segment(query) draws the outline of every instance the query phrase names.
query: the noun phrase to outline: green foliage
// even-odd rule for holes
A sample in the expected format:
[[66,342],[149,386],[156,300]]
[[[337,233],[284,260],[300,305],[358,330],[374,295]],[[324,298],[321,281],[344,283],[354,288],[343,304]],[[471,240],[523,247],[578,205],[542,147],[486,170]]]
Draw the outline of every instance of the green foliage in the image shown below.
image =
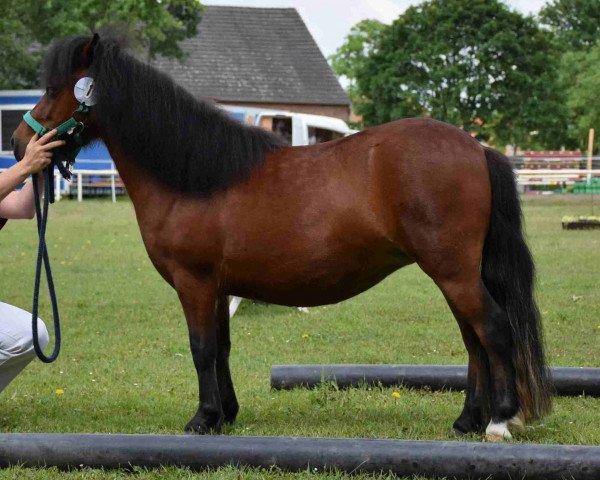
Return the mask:
[[600,85],[594,84],[596,59],[591,59],[565,74],[565,60],[560,58],[567,38],[579,38],[582,44],[592,44],[600,26],[600,2],[584,0],[556,0],[546,6],[541,15],[542,29],[537,19],[519,14],[497,0],[431,0],[408,9],[390,27],[374,21],[364,21],[356,25],[342,46],[330,59],[336,73],[349,79],[348,91],[356,113],[362,115],[366,125],[374,125],[404,117],[431,116],[477,133],[479,137],[499,146],[511,143],[526,148],[574,148],[582,143],[582,133],[595,121],[594,104],[588,98],[600,89]]
[[595,141],[595,148],[597,152],[600,147],[600,105],[597,98],[600,91],[600,71],[598,67],[600,63],[600,43],[586,51],[570,51],[563,54],[561,71],[562,82],[565,87],[567,95],[567,104],[572,118],[571,123],[571,133],[580,148],[586,151],[588,146],[588,133],[590,128],[595,127],[597,134]]
[[519,39],[518,50],[514,59],[517,70],[508,69],[509,74],[499,89],[507,100],[498,102],[486,129],[495,145],[511,144],[531,149],[559,149],[563,147],[571,148],[576,146],[569,122],[571,112],[566,102],[567,89],[561,81],[561,63],[553,37],[547,32],[538,29],[532,36]]
[[27,51],[31,44],[30,34],[12,7],[11,2],[4,0],[0,0],[0,89],[17,89],[30,87],[34,79],[39,58]]
[[0,88],[30,88],[36,86],[36,67],[45,48],[53,39],[71,34],[85,34],[96,30],[106,24],[119,24],[127,27],[137,44],[147,52],[150,57],[159,54],[178,57],[182,56],[178,42],[195,34],[203,7],[195,0],[123,0],[110,2],[102,0],[31,0],[26,2],[19,0],[0,0]]
[[551,0],[540,12],[539,16],[542,24],[548,27],[553,31],[564,48],[569,49],[575,49],[588,48],[596,44],[600,36],[600,1],[596,0]]
[[[386,27],[386,25],[376,20],[367,19],[360,22],[353,26],[345,42],[329,59],[332,68],[338,76],[344,77],[348,81],[347,92],[351,99],[355,111],[360,111],[362,104],[369,101],[361,93],[357,85],[356,80],[365,67],[369,54],[374,50],[379,39]],[[351,128],[360,128],[362,125],[355,125]]]
[[541,141],[558,147],[563,139],[561,133],[565,130],[566,112],[555,83],[558,62],[555,58],[551,34],[539,29],[534,19],[509,10],[502,2],[494,0],[431,0],[406,10],[390,27],[363,23],[358,25],[332,59],[333,66],[338,73],[353,77],[350,91],[357,113],[362,114],[367,125],[374,125],[404,117],[428,116],[451,123],[501,143],[529,144]]
[[[596,131],[600,131],[600,106],[597,100],[598,92],[600,92],[600,74],[598,70],[600,59],[600,0],[552,0],[540,11],[539,18],[541,23],[552,31],[561,50],[559,77],[560,91],[564,93],[565,103],[562,107],[568,112],[569,120],[567,128],[567,136],[572,139],[571,146],[587,150],[589,129],[595,127]],[[595,149],[600,148],[600,139],[596,137]]]
[[367,19],[360,22],[353,26],[345,42],[330,59],[333,68],[338,75],[345,76],[351,81],[355,78],[366,60],[366,56],[373,50],[379,37],[385,29],[386,25],[376,20]]

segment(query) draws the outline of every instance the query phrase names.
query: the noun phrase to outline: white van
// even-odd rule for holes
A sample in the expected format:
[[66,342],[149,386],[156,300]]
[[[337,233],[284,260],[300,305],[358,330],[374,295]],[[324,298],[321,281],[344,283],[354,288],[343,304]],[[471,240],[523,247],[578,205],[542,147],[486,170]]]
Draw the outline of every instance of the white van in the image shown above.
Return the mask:
[[274,132],[293,146],[309,145],[328,141],[355,133],[343,120],[332,117],[292,112],[280,110],[270,110],[250,107],[223,105],[219,106],[229,112],[233,117],[245,123],[258,126]]

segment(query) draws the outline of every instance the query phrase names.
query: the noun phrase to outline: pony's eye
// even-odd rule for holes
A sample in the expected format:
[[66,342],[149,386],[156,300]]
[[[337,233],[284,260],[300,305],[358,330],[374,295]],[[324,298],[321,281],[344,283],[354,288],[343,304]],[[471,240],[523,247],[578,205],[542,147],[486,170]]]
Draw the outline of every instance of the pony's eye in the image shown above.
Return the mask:
[[46,90],[46,94],[51,97],[54,97],[58,93],[58,89],[56,88],[57,87],[47,86]]

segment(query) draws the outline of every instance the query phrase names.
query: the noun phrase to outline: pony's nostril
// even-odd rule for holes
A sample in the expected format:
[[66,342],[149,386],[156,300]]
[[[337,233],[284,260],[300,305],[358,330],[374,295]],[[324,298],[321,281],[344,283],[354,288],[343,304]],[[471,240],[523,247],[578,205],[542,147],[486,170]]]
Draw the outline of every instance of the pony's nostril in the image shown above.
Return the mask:
[[15,145],[15,143],[14,134],[10,139],[10,143],[11,149],[14,149]]

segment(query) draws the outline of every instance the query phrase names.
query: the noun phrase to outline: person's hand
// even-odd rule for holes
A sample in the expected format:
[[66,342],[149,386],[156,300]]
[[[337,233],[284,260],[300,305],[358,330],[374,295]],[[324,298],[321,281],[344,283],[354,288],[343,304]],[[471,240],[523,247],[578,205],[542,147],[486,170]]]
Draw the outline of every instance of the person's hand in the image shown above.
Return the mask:
[[25,171],[27,175],[37,173],[50,164],[52,156],[52,149],[56,148],[65,144],[65,141],[61,140],[49,141],[55,136],[57,132],[55,129],[48,132],[41,137],[37,133],[32,137],[27,146],[24,157],[19,163]]

